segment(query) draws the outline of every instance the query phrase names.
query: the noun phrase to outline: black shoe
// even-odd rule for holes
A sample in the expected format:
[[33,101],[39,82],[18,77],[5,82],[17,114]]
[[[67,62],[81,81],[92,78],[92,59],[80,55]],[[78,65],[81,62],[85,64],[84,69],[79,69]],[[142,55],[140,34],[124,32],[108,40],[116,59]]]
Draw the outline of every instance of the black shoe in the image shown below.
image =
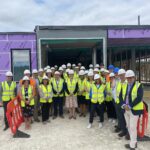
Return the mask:
[[36,122],[40,122],[40,120],[38,119],[33,120]]
[[120,137],[126,136],[126,133],[122,132],[117,135]]
[[82,117],[84,115],[82,113],[78,116]]
[[130,140],[130,138],[129,134],[126,134],[125,138],[126,140]]
[[5,131],[10,127],[7,126],[2,130]]
[[121,131],[121,129],[120,128],[116,128],[114,132],[117,133]]
[[137,144],[136,142],[135,148],[131,148],[129,144],[125,144],[125,148],[132,150],[135,150],[137,148]]
[[116,124],[114,127],[115,128],[119,128]]

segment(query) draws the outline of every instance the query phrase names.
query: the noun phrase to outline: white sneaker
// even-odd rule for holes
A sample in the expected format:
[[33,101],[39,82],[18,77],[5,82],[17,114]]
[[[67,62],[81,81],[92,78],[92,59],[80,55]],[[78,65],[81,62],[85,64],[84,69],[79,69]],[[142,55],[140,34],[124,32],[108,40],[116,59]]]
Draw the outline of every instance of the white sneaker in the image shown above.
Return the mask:
[[112,123],[115,124],[116,122],[116,120],[113,120]]
[[89,130],[92,126],[92,125],[91,122],[87,127]]
[[99,123],[99,128],[102,128],[103,126],[103,124],[101,123]]
[[108,121],[109,123],[113,121],[114,120],[110,119]]

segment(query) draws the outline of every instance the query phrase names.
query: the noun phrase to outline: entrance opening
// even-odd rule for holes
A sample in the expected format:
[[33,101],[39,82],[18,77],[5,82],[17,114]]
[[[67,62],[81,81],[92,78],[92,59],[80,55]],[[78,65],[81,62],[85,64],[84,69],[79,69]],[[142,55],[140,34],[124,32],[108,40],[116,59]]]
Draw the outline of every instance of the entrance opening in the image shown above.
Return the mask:
[[[96,54],[101,54],[100,51],[101,51],[100,49],[102,45],[102,40],[100,39],[60,39],[47,39],[45,40],[41,40],[42,58],[42,66],[50,65],[51,66],[57,65],[59,66],[63,64],[67,64],[69,62],[72,64],[76,64],[80,62],[85,66],[87,67],[88,65],[92,63],[92,54],[93,48],[96,48],[98,53]],[[101,58],[101,56],[99,56],[99,61]]]

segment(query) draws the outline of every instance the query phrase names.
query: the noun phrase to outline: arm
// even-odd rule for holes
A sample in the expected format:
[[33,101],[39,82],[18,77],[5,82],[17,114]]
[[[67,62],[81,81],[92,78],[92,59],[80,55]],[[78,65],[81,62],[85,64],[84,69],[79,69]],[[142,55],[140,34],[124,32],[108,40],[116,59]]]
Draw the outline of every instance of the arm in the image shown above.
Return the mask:
[[53,83],[51,83],[53,93],[56,94],[57,94],[57,93],[54,88],[53,85]]
[[133,102],[132,101],[130,105],[131,107],[132,108],[142,101],[143,97],[143,89],[142,84],[141,84],[138,89],[137,92],[137,97]]
[[61,92],[60,90],[60,94],[63,94],[64,90],[64,86],[65,86],[63,81],[63,86]]
[[65,91],[66,91],[69,96],[70,94],[70,93],[67,86],[67,83],[65,83]]
[[74,94],[76,94],[78,90],[78,83],[76,83],[76,87],[73,93]]

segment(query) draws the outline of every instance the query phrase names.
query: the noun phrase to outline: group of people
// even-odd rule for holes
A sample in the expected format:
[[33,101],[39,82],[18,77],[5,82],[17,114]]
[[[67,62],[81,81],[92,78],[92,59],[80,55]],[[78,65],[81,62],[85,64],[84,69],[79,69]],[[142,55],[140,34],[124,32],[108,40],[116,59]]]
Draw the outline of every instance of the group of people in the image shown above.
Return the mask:
[[59,67],[56,65],[53,67],[48,66],[43,69],[41,67],[39,70],[33,69],[31,74],[30,70],[25,70],[23,78],[19,81],[18,85],[13,79],[13,74],[9,70],[6,74],[6,80],[1,83],[0,89],[0,93],[3,104],[4,110],[4,114],[5,126],[4,130],[7,130],[9,126],[6,117],[7,105],[15,96],[19,96],[23,114],[25,122],[25,128],[29,129],[34,118],[35,122],[40,122],[39,118],[39,114],[41,113],[42,119],[42,124],[47,124],[50,120],[50,114],[54,120],[59,116],[63,119],[64,117],[64,104],[70,119],[76,119],[78,112],[80,117],[85,117],[89,111],[89,123],[87,127],[88,129],[92,127],[93,120],[98,116],[99,118],[99,128],[102,128],[104,124],[104,113],[107,112],[108,122],[117,123],[115,127],[114,132],[119,133],[118,136],[121,137],[126,137],[126,139],[130,140],[130,144],[126,144],[125,147],[128,149],[134,150],[137,146],[137,124],[139,116],[143,113],[144,106],[143,99],[143,89],[142,84],[137,81],[136,80],[134,71],[130,70],[125,71],[124,69],[120,69],[111,65],[108,66],[108,71],[103,64],[89,65],[88,70],[80,63],[76,64],[78,65],[68,63],[67,65],[63,64],[63,65]]

